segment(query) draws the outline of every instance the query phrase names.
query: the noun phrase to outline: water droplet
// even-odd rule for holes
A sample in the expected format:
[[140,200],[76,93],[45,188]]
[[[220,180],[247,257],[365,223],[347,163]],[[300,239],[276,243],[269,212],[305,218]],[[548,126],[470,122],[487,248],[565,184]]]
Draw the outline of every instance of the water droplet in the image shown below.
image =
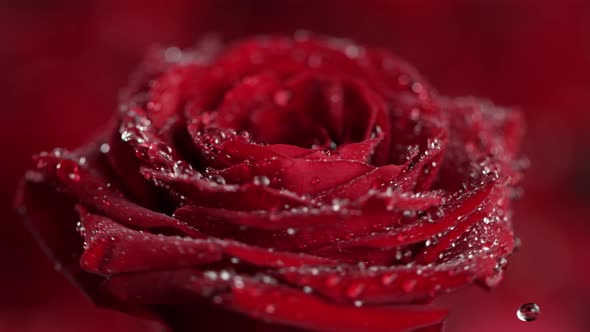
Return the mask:
[[80,221],[78,221],[76,225],[76,231],[80,233],[80,234],[84,234],[85,233],[85,229],[84,224]]
[[411,89],[414,93],[419,94],[420,94],[424,91],[424,87],[421,83],[415,82],[414,82],[411,87]]
[[312,179],[311,183],[315,185],[316,185],[320,183],[320,179],[317,177],[316,177]]
[[520,306],[516,313],[517,317],[522,321],[528,322],[533,321],[537,319],[540,312],[540,309],[538,305],[534,303],[527,303]]
[[273,97],[273,100],[276,105],[279,106],[283,107],[287,105],[291,99],[292,95],[290,94],[292,93],[287,90],[280,90],[276,91]]
[[269,305],[266,305],[265,310],[268,314],[273,314],[276,310],[276,309],[275,305],[271,304],[267,304]]
[[255,185],[266,186],[270,185],[270,179],[266,176],[256,176],[253,178],[253,182]]
[[56,165],[56,173],[59,178],[63,181],[69,180],[75,182],[79,182],[80,180],[79,168],[77,163],[73,161],[69,160],[63,160]]
[[325,282],[328,287],[332,287],[336,286],[341,282],[341,278],[339,276],[333,275],[326,278]]
[[402,290],[408,293],[413,291],[415,286],[416,286],[417,281],[412,279],[407,279],[409,280],[405,280],[402,284]]
[[344,50],[346,56],[352,59],[357,58],[359,57],[361,53],[361,49],[358,46],[354,45],[351,44],[351,45],[346,46]]
[[128,142],[132,139],[133,135],[134,134],[130,131],[125,131],[121,133],[121,138],[124,142]]
[[348,297],[352,298],[356,298],[361,295],[365,288],[365,285],[361,283],[354,283],[348,287],[346,293]]
[[231,275],[228,271],[222,270],[220,274],[220,276],[221,280],[225,280],[226,281],[230,279]]
[[192,168],[190,164],[187,162],[183,160],[179,160],[173,165],[173,169],[174,173],[179,174],[189,174],[192,172]]
[[391,284],[397,277],[397,275],[393,273],[386,273],[382,275],[381,280],[382,284],[385,286],[387,286]]
[[179,48],[175,47],[170,47],[165,50],[164,55],[165,59],[169,62],[178,62],[182,57],[182,52]]
[[218,175],[211,175],[207,177],[209,178],[208,179],[212,181],[217,184],[221,185],[225,185],[226,183],[225,179],[222,176]]

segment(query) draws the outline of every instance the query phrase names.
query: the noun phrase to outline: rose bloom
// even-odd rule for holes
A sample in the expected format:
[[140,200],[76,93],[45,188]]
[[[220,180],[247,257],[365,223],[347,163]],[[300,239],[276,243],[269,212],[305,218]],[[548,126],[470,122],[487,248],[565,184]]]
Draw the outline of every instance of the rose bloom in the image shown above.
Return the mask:
[[27,173],[16,201],[32,233],[61,270],[99,305],[163,321],[175,331],[297,331],[441,331],[447,312],[427,304],[436,296],[476,282],[488,288],[498,284],[514,246],[510,208],[521,174],[516,152],[523,131],[520,114],[474,98],[448,98],[439,96],[411,66],[385,51],[363,47],[348,41],[299,33],[292,37],[261,37],[243,40],[226,47],[207,39],[188,52],[173,48],[151,52],[121,97],[120,109],[111,126],[92,142],[73,152],[60,149],[34,156],[35,166]]

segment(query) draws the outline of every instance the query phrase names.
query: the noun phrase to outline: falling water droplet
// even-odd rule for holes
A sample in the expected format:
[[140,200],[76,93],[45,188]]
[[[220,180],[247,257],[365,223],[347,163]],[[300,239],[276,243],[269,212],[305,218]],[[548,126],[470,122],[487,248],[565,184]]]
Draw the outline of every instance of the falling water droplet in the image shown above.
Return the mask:
[[527,322],[533,321],[537,319],[540,312],[540,309],[538,305],[534,303],[528,303],[521,305],[517,311],[516,314],[519,320]]

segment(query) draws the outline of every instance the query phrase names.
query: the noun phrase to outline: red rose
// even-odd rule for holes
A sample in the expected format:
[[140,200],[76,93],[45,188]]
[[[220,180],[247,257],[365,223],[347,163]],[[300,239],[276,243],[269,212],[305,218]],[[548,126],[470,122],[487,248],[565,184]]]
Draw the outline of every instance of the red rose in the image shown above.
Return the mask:
[[514,245],[510,216],[510,195],[520,175],[514,159],[522,131],[519,115],[472,98],[450,99],[438,96],[413,68],[387,52],[358,46],[349,41],[300,35],[294,38],[276,37],[249,39],[221,50],[216,43],[204,43],[194,51],[182,52],[174,47],[150,56],[125,93],[114,128],[78,151],[57,150],[35,156],[36,167],[28,172],[17,200],[31,229],[63,271],[100,305],[159,318],[175,329],[206,328],[217,331],[298,328],[325,331],[412,331],[428,327],[439,331],[446,311],[423,305],[437,295],[477,281],[491,287],[498,282]]

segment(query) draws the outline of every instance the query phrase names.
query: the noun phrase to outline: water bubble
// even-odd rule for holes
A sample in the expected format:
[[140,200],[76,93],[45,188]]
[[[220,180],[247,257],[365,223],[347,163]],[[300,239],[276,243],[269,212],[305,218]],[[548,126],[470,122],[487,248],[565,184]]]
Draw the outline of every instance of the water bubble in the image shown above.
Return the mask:
[[519,320],[527,322],[533,321],[537,319],[540,312],[540,309],[538,305],[534,303],[528,303],[521,305],[517,311],[516,314]]

